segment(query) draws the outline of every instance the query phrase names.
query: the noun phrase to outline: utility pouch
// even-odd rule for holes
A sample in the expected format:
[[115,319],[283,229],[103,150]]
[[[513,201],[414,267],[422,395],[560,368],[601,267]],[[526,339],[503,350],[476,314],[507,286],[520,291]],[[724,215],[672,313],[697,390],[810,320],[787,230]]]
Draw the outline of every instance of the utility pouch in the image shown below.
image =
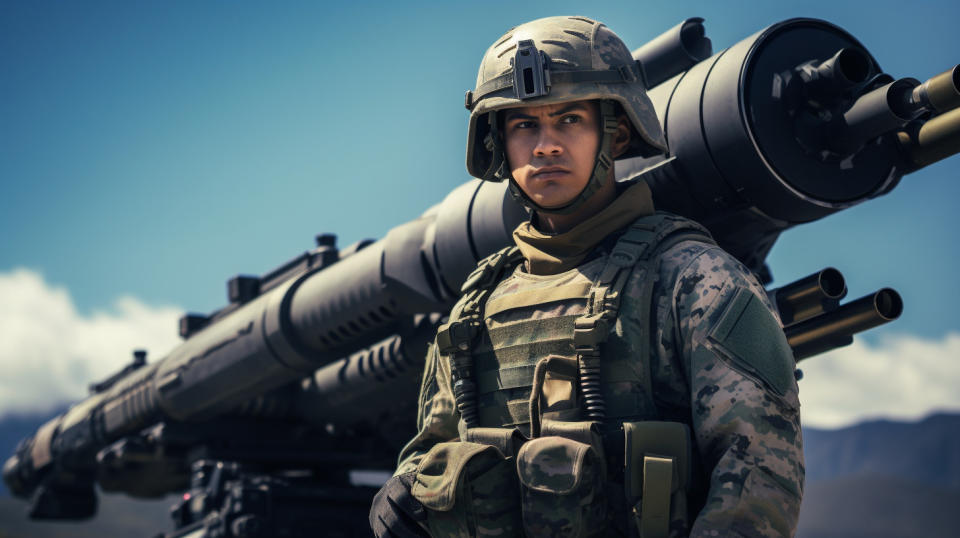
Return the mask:
[[462,537],[485,536],[513,536],[521,534],[522,523],[517,501],[520,497],[514,458],[506,458],[497,447],[469,442],[448,442],[435,445],[419,465],[411,493],[426,508],[428,524],[432,535]]
[[502,453],[505,458],[515,458],[520,448],[527,440],[517,429],[503,428],[477,427],[479,428],[471,428],[466,431],[463,440],[467,442],[488,445],[495,447]]
[[678,518],[687,519],[687,493],[691,476],[691,451],[690,432],[687,425],[678,422],[646,421],[624,423],[624,486],[628,504],[633,506],[628,524],[637,529],[639,536],[646,538],[668,537],[671,520]]
[[541,426],[545,421],[574,422],[581,420],[581,407],[579,403],[577,387],[578,379],[578,362],[576,358],[551,355],[541,359],[536,363],[530,397],[530,437],[541,437]]
[[586,537],[605,530],[606,507],[603,492],[603,456],[590,444],[558,436],[549,436],[530,440],[520,449],[517,459],[517,469],[522,497],[523,527],[527,536]]

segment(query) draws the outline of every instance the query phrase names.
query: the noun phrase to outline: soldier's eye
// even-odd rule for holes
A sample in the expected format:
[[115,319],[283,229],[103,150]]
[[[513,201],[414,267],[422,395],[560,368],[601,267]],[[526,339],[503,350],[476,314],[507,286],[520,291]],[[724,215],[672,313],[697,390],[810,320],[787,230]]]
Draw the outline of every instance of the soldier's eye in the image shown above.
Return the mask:
[[582,121],[582,119],[579,115],[572,114],[561,116],[560,123],[569,124],[578,123]]

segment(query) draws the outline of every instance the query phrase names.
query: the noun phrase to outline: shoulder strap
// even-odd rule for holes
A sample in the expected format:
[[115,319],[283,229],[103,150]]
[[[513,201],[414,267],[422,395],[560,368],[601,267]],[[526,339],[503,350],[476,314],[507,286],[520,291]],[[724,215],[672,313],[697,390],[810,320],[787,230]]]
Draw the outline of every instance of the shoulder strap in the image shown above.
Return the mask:
[[461,289],[463,296],[451,312],[448,322],[440,326],[437,335],[437,348],[440,353],[451,357],[451,374],[455,399],[464,427],[471,428],[480,426],[476,403],[476,385],[473,379],[473,363],[472,350],[482,328],[485,303],[490,293],[506,272],[514,269],[522,259],[518,248],[514,246],[502,249],[480,261],[477,268],[468,276]]
[[[630,275],[637,268],[644,267],[648,276],[643,282],[640,297],[640,303],[646,305],[651,303],[657,267],[660,254],[681,241],[691,239],[715,244],[708,231],[693,221],[666,213],[657,214],[636,220],[617,241],[588,297],[587,312],[575,321],[574,343],[576,348],[580,372],[580,382],[585,412],[589,420],[603,421],[606,410],[600,383],[600,348],[607,339],[612,325],[617,319],[623,290]],[[649,323],[643,323],[639,356],[630,360],[639,360],[648,371],[644,378],[645,384],[650,385],[650,374]],[[645,394],[651,394],[652,387],[644,386]]]
[[499,250],[479,261],[477,266],[464,282],[461,288],[461,294],[480,289],[492,289],[507,271],[513,270],[523,259],[518,247],[512,246]]

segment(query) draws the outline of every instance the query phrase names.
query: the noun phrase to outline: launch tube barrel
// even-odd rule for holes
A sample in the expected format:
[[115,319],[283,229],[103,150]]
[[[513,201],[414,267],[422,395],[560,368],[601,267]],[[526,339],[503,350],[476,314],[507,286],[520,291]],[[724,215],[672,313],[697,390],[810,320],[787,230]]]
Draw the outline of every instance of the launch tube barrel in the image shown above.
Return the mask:
[[711,56],[712,46],[710,39],[706,37],[702,18],[696,17],[686,20],[633,51],[633,58],[641,64],[647,87],[651,88],[686,70],[697,63]]
[[898,138],[908,154],[908,158],[918,169],[929,165],[956,154],[960,152],[960,107],[939,115],[929,120],[912,133],[902,132],[898,134]]
[[[15,495],[25,495],[29,490],[29,481],[22,476],[26,470],[30,469],[28,465],[23,465],[18,452],[6,460],[3,466],[2,474],[4,482],[10,491]],[[27,443],[32,442],[32,438],[27,438],[23,441]]]
[[912,101],[913,89],[919,85],[919,81],[911,78],[902,78],[889,83],[862,96],[844,114],[846,129],[844,136],[836,137],[835,142],[839,151],[848,151],[880,135],[906,125],[910,121],[921,115],[925,110]]
[[865,81],[870,74],[872,66],[870,58],[863,50],[856,47],[846,47],[841,49],[830,58],[820,63],[804,64],[799,68],[801,75],[805,80],[804,85],[809,95],[823,101],[833,100],[846,90]]
[[[403,342],[399,336],[393,336],[366,349],[317,370],[312,377],[304,383],[297,403],[298,415],[309,422],[324,425],[350,426],[365,419],[371,420],[388,410],[415,400],[423,357],[410,357],[403,351]],[[383,405],[367,405],[372,401],[376,401]]]
[[837,269],[830,267],[786,285],[771,292],[781,316],[782,323],[787,326],[812,318],[836,307],[837,301],[845,295],[846,289],[844,277]]
[[929,79],[918,86],[914,89],[911,97],[913,101],[938,113],[943,113],[960,107],[960,63],[952,68]]
[[894,320],[900,316],[903,306],[902,299],[896,291],[890,288],[884,288],[876,292],[844,305],[833,311],[785,328],[785,332],[789,344],[793,349],[796,360],[800,360],[849,343],[853,334],[864,331]]
[[433,341],[439,322],[439,315],[415,317],[412,326],[403,327],[402,335],[393,335],[375,344],[316,370],[313,375],[302,383],[296,402],[297,416],[309,422],[323,426],[330,424],[340,427],[349,427],[364,421],[373,422],[384,415],[399,410],[416,399],[428,344]]

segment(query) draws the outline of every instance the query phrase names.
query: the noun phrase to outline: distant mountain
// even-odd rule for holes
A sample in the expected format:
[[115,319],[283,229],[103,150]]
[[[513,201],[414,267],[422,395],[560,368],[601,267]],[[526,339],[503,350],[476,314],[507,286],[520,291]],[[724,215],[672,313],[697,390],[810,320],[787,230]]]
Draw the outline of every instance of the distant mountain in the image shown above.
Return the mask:
[[934,414],[918,422],[898,422],[883,420],[866,422],[838,430],[804,429],[807,484],[853,475],[872,475],[893,477],[920,484],[953,488],[960,488],[960,414]]
[[955,538],[960,535],[960,489],[941,487],[897,478],[872,475],[861,475],[816,481],[806,486],[797,538]]
[[935,414],[919,422],[871,421],[836,430],[804,429],[806,484],[798,538],[899,538],[903,537],[948,538],[960,537],[960,444],[960,414]]

